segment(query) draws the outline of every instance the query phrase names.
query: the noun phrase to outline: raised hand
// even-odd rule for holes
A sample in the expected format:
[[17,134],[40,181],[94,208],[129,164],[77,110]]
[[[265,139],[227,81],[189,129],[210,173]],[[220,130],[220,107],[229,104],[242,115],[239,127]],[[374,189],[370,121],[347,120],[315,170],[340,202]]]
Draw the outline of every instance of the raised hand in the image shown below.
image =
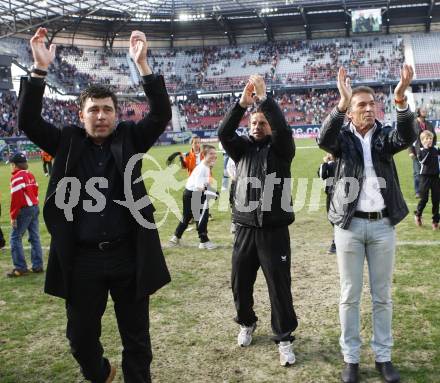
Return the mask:
[[239,103],[241,107],[246,108],[254,103],[255,101],[256,96],[252,96],[255,91],[255,85],[249,80],[246,85],[241,96]]
[[351,80],[347,75],[347,73],[344,67],[340,67],[338,73],[337,81],[337,85],[340,95],[340,100],[337,108],[341,111],[346,111],[350,105],[350,103],[352,96]]
[[412,80],[414,75],[414,71],[411,65],[405,64],[404,64],[400,72],[400,80],[394,91],[394,95],[396,99],[401,100],[405,99],[404,98],[404,94],[406,90],[410,84]]
[[131,57],[135,63],[141,75],[142,76],[151,74],[152,72],[150,68],[147,63],[147,52],[148,46],[145,34],[143,32],[134,30],[131,34],[129,44],[129,53]]
[[262,100],[266,98],[266,85],[264,80],[262,76],[258,75],[251,75],[249,81],[254,85],[254,89],[255,95],[258,100]]
[[47,71],[49,66],[53,61],[55,57],[56,45],[54,44],[50,45],[49,50],[46,46],[45,42],[45,38],[47,34],[47,29],[40,27],[36,32],[34,36],[31,38],[30,43],[34,62],[34,66],[39,69],[45,70]]
[[130,38],[130,44],[129,53],[131,57],[135,63],[139,63],[146,60],[147,54],[147,49],[148,47],[146,37],[144,33],[140,31],[132,31]]

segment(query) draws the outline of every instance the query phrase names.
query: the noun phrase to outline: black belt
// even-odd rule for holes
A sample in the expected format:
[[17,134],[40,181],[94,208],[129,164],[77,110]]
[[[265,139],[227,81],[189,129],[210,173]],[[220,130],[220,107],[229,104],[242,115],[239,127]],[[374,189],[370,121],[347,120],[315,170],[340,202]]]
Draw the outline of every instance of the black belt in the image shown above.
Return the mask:
[[85,249],[104,251],[106,251],[114,249],[118,247],[127,242],[132,237],[128,235],[111,241],[105,241],[96,243],[82,242],[79,243],[79,247]]
[[369,212],[357,211],[354,213],[354,217],[365,219],[374,220],[378,220],[389,216],[387,209],[383,209],[382,211],[378,212]]

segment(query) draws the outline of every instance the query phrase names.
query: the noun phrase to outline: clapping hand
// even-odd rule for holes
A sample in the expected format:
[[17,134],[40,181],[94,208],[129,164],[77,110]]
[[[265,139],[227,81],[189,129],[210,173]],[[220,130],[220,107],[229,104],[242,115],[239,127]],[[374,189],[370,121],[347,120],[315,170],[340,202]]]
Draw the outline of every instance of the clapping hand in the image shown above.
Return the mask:
[[133,31],[130,37],[129,48],[129,52],[130,56],[136,65],[141,75],[142,76],[151,74],[152,72],[150,68],[147,63],[147,52],[148,46],[146,37],[144,33],[140,31]]
[[338,104],[338,108],[341,112],[345,112],[348,108],[350,106],[350,102],[352,97],[352,92],[350,76],[349,78],[344,67],[340,67],[338,73],[337,81],[337,85],[340,95],[340,100]]
[[144,33],[140,31],[132,31],[130,38],[130,45],[129,52],[130,56],[136,64],[142,61],[146,60],[147,54],[147,49],[148,47],[146,37]]
[[50,65],[53,61],[55,57],[56,46],[55,44],[51,44],[48,50],[45,43],[45,39],[47,35],[47,29],[40,27],[30,41],[31,48],[35,67],[42,70],[47,71]]
[[255,102],[259,100],[264,100],[266,97],[266,86],[263,77],[259,75],[251,75],[244,89],[239,103],[243,108],[247,108]]
[[394,95],[397,100],[403,100],[405,95],[404,94],[406,90],[410,84],[412,80],[414,75],[414,71],[411,65],[407,64],[404,64],[400,72],[400,80],[394,91]]

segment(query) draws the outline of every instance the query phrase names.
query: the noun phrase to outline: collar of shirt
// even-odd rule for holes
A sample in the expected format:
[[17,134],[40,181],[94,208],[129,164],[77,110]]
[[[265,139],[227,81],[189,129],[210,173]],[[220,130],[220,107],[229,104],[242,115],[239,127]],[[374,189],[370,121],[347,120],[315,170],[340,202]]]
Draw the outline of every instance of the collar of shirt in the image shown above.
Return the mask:
[[94,142],[93,141],[89,135],[87,135],[86,140],[87,143],[91,146],[99,147],[103,147],[105,148],[109,147],[111,143],[113,138],[114,132],[112,132],[101,144],[97,144]]
[[364,137],[356,130],[356,128],[352,122],[351,121],[349,126],[351,131],[351,132],[361,139],[361,141],[365,141],[368,140],[368,142],[371,141],[371,138],[373,134],[377,127],[377,126],[376,122],[373,127],[366,133]]

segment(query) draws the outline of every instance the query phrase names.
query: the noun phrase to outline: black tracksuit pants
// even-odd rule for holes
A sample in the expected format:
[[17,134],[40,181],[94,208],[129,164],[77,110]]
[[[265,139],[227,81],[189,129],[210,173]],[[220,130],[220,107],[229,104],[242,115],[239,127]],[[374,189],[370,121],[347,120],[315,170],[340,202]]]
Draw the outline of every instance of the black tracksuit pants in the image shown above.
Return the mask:
[[196,222],[196,226],[200,240],[203,243],[209,241],[207,229],[209,214],[209,207],[203,210],[203,206],[206,198],[202,191],[192,191],[185,189],[183,193],[183,212],[182,221],[178,225],[175,231],[175,236],[180,239],[187,228],[189,223],[193,217]]
[[256,279],[258,268],[262,268],[268,287],[271,306],[271,322],[274,335],[273,339],[277,342],[295,339],[291,334],[296,329],[298,324],[292,301],[291,288],[291,274],[290,270],[291,260],[290,239],[288,226],[264,228],[256,228],[237,225],[233,250],[231,283],[237,315],[235,321],[241,325],[250,326],[258,320],[253,309],[253,287]]
[[419,175],[419,190],[421,198],[417,207],[416,214],[418,216],[422,216],[423,211],[429,199],[429,193],[431,190],[432,212],[432,221],[435,223],[439,223],[440,218],[439,214],[440,192],[440,179],[438,175],[434,176],[426,175]]
[[105,382],[110,372],[110,363],[103,355],[104,351],[100,342],[101,330],[101,319],[106,309],[109,291],[114,302],[114,309],[123,346],[122,357],[122,367],[125,383],[142,383],[151,382],[150,371],[150,364],[152,360],[152,355],[149,332],[149,298],[135,299],[135,271],[134,250],[130,244],[125,244],[115,249],[103,252],[99,250],[81,249],[75,260],[72,274],[71,295],[66,303],[67,317],[67,326],[66,335],[69,340],[72,354],[80,365],[82,373],[86,379],[96,383],[101,383]]

